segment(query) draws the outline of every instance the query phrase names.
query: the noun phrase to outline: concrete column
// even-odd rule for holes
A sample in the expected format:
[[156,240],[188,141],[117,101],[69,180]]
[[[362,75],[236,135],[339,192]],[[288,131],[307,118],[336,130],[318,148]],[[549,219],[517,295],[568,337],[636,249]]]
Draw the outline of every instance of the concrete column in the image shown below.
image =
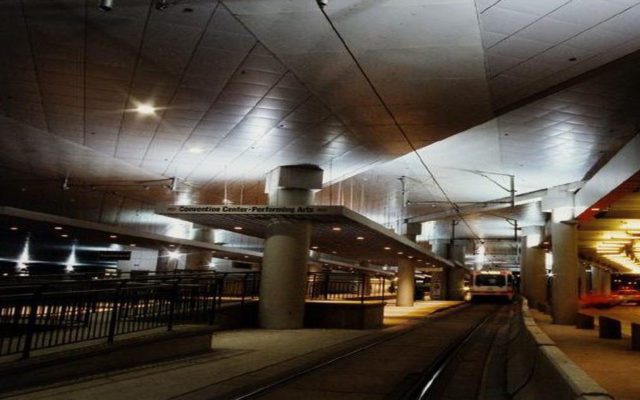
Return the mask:
[[527,298],[530,307],[538,308],[546,303],[546,280],[545,257],[545,251],[538,247],[542,239],[542,226],[529,226],[523,228],[523,236],[521,244],[521,292]]
[[545,263],[545,251],[542,249],[533,247],[527,250],[527,257],[529,273],[528,272],[529,282],[529,298],[528,296],[530,306],[541,309],[546,303],[547,281],[547,277]]
[[602,279],[602,270],[593,266],[591,268],[591,277],[592,293],[597,294],[601,293]]
[[521,251],[520,256],[520,291],[523,296],[528,299],[531,306],[530,291],[529,285],[530,281],[530,277],[528,276],[531,268],[528,268],[529,261],[528,261],[527,240],[527,236],[522,236],[520,246]]
[[578,281],[580,277],[578,269],[577,236],[578,236],[576,224],[561,222],[560,215],[556,215],[556,210],[553,210],[551,228],[553,260],[553,266],[552,270],[553,274],[551,309],[552,320],[554,324],[570,325],[574,324],[578,309]]
[[415,277],[414,278],[415,271],[415,267],[414,263],[407,259],[400,259],[398,269],[397,296],[397,306],[409,307],[414,305]]
[[[452,300],[464,300],[464,275],[466,271],[464,268],[458,267],[454,267],[449,269],[447,276],[447,299]],[[464,265],[465,259],[465,245],[456,244],[449,245],[449,257],[452,261],[456,261]]]
[[607,271],[601,271],[601,291],[603,295],[610,295],[611,293],[611,273]]
[[[267,227],[260,284],[259,318],[261,327],[271,329],[294,329],[303,327],[304,319],[305,295],[311,231],[311,223],[307,221],[274,219]],[[322,169],[311,165],[295,165],[276,168],[267,175],[266,186],[269,206],[291,206],[312,204],[313,190],[322,188]]]
[[260,283],[260,295],[259,310],[261,327],[271,329],[294,329],[303,327],[305,299],[305,289],[307,270],[308,251],[310,244],[311,222],[274,221],[267,228],[264,250],[263,266]]
[[199,270],[204,271],[209,269],[209,265],[211,261],[212,257],[211,251],[193,251],[186,253],[185,269],[190,270]]

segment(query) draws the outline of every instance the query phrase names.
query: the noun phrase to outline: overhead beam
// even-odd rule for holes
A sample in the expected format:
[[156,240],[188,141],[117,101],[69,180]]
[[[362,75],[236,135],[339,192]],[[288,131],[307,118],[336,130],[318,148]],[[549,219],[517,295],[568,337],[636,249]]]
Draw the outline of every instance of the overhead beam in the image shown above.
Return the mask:
[[[429,213],[408,218],[405,222],[409,223],[416,223],[455,217],[461,215],[475,214],[504,209],[511,207],[511,196],[485,202],[477,203],[473,205],[451,209]],[[514,204],[517,206],[540,201],[548,194],[549,189],[543,189],[514,196],[515,197]],[[578,181],[555,187],[567,191],[575,191],[582,187],[585,181]]]
[[630,141],[581,188],[575,195],[575,212],[579,220],[583,221],[591,219],[602,209],[607,207],[621,197],[637,188],[640,184],[640,134],[638,134]]

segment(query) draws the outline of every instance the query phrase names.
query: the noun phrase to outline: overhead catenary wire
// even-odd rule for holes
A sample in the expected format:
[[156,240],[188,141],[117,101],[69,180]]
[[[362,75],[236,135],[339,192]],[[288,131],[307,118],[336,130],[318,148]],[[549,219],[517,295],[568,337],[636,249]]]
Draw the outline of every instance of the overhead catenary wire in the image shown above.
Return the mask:
[[398,129],[411,150],[416,156],[421,164],[449,204],[456,213],[458,218],[463,222],[474,238],[480,240],[481,238],[477,235],[460,211],[456,203],[452,201],[431,170],[397,119],[395,115],[387,104],[366,72],[325,10],[327,8],[319,6],[319,9],[340,41],[373,92],[391,118],[394,124]]

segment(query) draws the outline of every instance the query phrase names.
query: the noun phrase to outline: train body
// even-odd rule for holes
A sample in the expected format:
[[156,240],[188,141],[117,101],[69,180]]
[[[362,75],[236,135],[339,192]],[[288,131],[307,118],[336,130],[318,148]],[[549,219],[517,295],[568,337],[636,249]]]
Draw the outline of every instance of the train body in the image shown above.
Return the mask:
[[502,299],[512,301],[514,294],[514,279],[510,270],[482,270],[480,271],[473,271],[472,273],[469,292],[471,300],[483,298],[487,298]]

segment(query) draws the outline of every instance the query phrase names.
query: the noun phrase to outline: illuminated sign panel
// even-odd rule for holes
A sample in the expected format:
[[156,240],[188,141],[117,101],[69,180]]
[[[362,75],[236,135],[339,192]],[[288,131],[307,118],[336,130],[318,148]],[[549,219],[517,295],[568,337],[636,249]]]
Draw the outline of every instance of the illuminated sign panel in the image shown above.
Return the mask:
[[278,206],[256,205],[243,205],[239,206],[233,205],[177,205],[167,207],[165,212],[175,214],[213,214],[222,215],[226,214],[241,215],[280,214],[316,215],[341,214],[341,207],[337,206]]

